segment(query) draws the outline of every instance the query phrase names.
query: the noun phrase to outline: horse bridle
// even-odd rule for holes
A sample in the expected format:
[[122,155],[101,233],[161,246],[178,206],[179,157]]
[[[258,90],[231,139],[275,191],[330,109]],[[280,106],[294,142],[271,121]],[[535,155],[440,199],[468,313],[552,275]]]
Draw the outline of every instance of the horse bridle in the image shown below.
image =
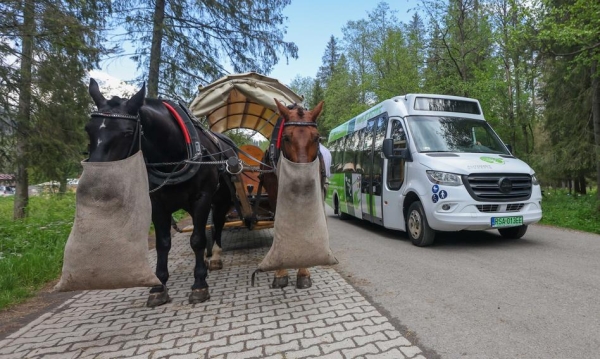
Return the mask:
[[[283,128],[289,126],[296,126],[313,127],[317,128],[317,124],[314,122],[307,122],[292,121],[288,122],[284,122],[283,126],[282,127],[281,133],[283,133]],[[280,146],[280,150],[283,155],[286,159],[288,158],[285,153],[283,147],[284,146]],[[320,151],[318,147],[317,154],[318,158]]]
[[[127,158],[131,156],[135,153],[141,150],[142,127],[139,114],[137,115],[120,114],[108,113],[96,112],[92,112],[91,117],[111,118],[118,119],[122,119],[127,120],[136,121],[136,126],[131,146],[126,157]],[[134,147],[136,143],[136,138],[137,136],[138,150],[134,152]]]

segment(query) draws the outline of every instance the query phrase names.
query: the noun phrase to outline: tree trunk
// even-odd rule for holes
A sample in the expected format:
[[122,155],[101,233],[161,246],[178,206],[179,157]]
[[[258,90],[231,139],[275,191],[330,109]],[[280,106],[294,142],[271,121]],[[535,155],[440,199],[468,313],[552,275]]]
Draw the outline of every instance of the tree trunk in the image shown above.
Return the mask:
[[33,46],[35,26],[35,21],[34,17],[35,7],[34,0],[24,0],[23,9],[23,29],[21,34],[22,48],[20,63],[19,97],[15,136],[16,136],[16,162],[17,166],[16,181],[16,189],[14,203],[13,219],[25,218],[29,198],[28,191],[28,170],[27,172],[28,161],[26,149],[31,113],[31,102],[32,68]]
[[161,56],[162,55],[161,50],[163,35],[163,30],[165,11],[165,0],[156,0],[155,9],[153,17],[153,34],[151,46],[150,60],[148,84],[148,97],[153,98],[158,98],[158,90],[160,70]]
[[597,173],[597,178],[596,182],[597,188],[597,197],[600,201],[600,80],[597,67],[597,61],[593,60],[591,69],[592,73],[592,109],[593,123],[595,142],[595,157]]
[[582,191],[580,185],[580,180],[579,176],[576,176],[573,181],[574,191],[574,193],[580,194]]
[[582,195],[586,195],[587,193],[587,184],[585,176],[584,171],[581,171],[578,179],[579,180],[580,192]]

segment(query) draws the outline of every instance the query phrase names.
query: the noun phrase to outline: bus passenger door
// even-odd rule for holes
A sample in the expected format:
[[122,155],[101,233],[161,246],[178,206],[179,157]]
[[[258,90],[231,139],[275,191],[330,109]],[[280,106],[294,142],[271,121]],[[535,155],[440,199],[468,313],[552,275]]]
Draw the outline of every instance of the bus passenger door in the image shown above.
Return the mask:
[[[402,204],[404,200],[401,189],[404,184],[406,176],[406,160],[398,157],[393,159],[385,159],[384,164],[384,171],[383,206],[383,225],[387,228],[396,229],[406,231]],[[394,119],[389,123],[390,131],[390,136],[393,140],[393,144],[394,150],[407,149],[407,139],[406,132],[402,123],[399,119]]]
[[383,186],[383,167],[382,146],[386,131],[387,117],[386,113],[375,118],[368,120],[365,131],[361,148],[361,164],[364,171],[362,181],[361,191],[362,199],[361,207],[363,219],[381,225],[383,224],[382,198]]

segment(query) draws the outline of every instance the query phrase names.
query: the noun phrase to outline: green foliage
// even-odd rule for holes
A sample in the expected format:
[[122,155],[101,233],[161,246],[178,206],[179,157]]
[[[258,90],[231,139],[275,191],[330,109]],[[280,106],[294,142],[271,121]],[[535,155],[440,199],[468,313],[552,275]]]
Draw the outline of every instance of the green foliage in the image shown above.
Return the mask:
[[543,212],[543,217],[540,223],[565,228],[573,229],[593,233],[600,234],[600,210],[599,212],[600,202],[594,192],[586,195],[569,195],[565,190],[547,189],[544,192],[544,196],[542,204]]
[[14,216],[23,217],[28,203],[28,172],[33,172],[39,180],[57,180],[63,183],[62,189],[66,189],[66,178],[77,173],[81,150],[85,147],[83,127],[89,102],[86,92],[85,78],[89,69],[97,66],[101,56],[108,52],[103,43],[103,33],[106,19],[111,10],[111,2],[107,0],[93,1],[70,0],[42,1],[35,0],[13,1],[0,2],[0,39],[0,107],[4,124],[0,130],[0,136],[10,137],[9,141],[1,140],[0,145],[7,143],[13,148],[7,148],[3,167],[16,174],[17,187]]
[[[127,30],[115,41],[130,40],[135,48],[135,54],[131,57],[142,71],[139,81],[147,79],[149,84],[149,96],[154,97],[158,94],[190,100],[195,94],[198,84],[207,84],[221,77],[228,72],[224,64],[229,64],[234,73],[254,71],[268,75],[282,54],[285,58],[297,58],[297,45],[283,40],[285,32],[283,10],[291,0],[229,1],[206,1],[194,0],[149,2],[144,0],[118,0],[112,4],[117,11],[114,23],[122,26]],[[155,73],[150,71],[150,65],[155,60],[159,65]],[[151,86],[155,80],[158,85],[156,94]],[[162,4],[163,18],[157,11]]]
[[12,217],[13,197],[0,197],[0,263],[0,310],[10,304],[21,302],[26,298],[31,296],[46,283],[55,279],[59,276],[62,266],[64,247],[72,226],[75,210],[75,195],[70,193],[63,196],[52,195],[48,196],[31,197],[28,209],[28,218],[14,221],[8,219]]
[[307,108],[313,108],[316,104],[310,103],[313,98],[313,91],[315,88],[315,81],[310,77],[306,77],[296,76],[289,85],[289,88],[297,94],[304,97],[304,106]]

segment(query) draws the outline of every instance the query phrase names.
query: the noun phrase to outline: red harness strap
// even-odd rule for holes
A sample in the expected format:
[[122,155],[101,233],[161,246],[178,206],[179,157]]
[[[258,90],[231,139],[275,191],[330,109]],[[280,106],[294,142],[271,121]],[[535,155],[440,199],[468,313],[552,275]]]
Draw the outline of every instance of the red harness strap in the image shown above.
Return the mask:
[[281,140],[284,127],[285,127],[285,121],[282,117],[282,121],[280,125],[279,132],[277,138],[276,148],[279,149],[280,149]]
[[186,126],[185,125],[183,120],[176,110],[169,104],[165,102],[162,102],[176,120],[180,127],[183,133],[185,138],[186,144],[191,144],[191,138]]

